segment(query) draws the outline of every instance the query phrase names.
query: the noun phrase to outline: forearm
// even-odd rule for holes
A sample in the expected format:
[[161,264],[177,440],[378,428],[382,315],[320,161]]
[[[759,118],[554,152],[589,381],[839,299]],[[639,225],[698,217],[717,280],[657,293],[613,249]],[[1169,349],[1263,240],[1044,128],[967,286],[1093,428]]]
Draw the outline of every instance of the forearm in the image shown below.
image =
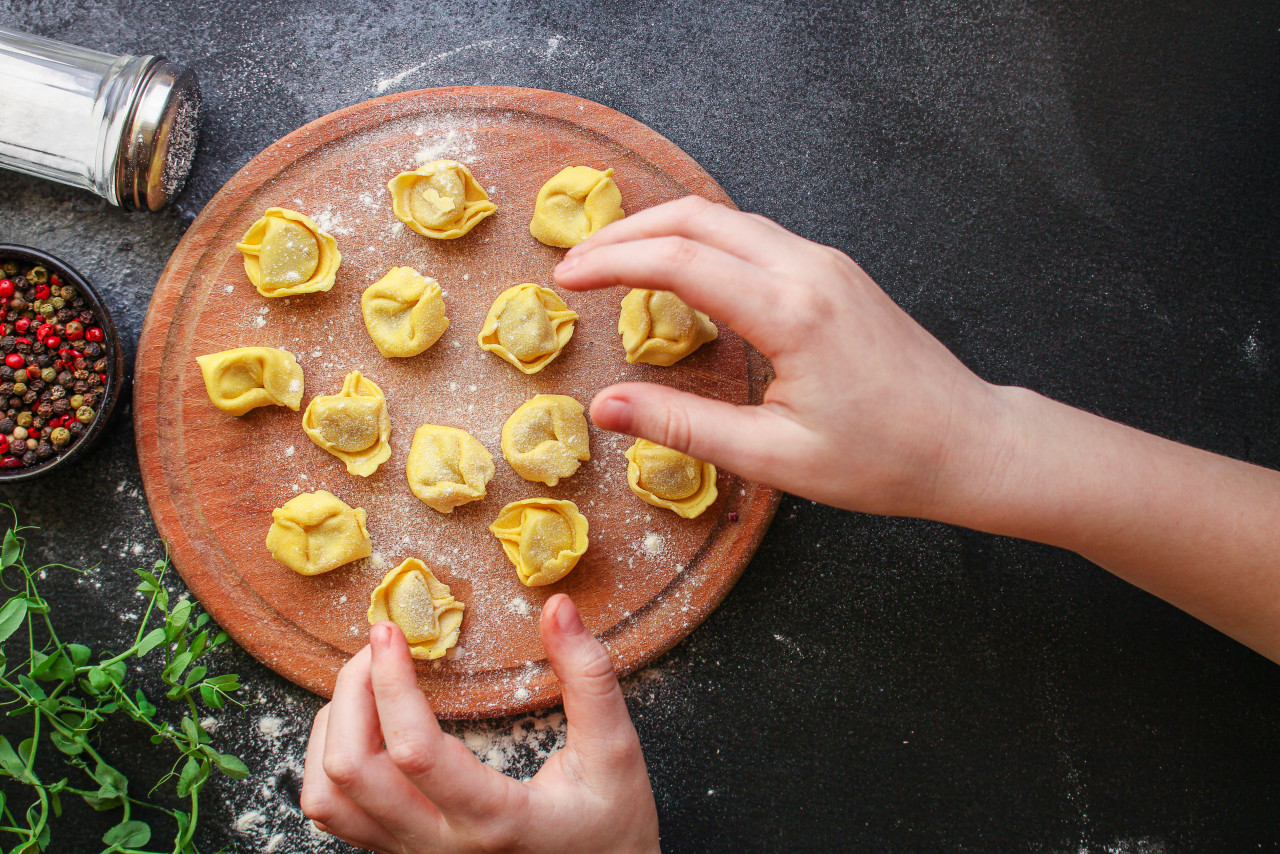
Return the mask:
[[951,491],[955,497],[936,516],[967,527],[1047,543],[1075,551],[1126,580],[1174,604],[1270,658],[1280,662],[1280,473],[1168,441],[1047,399],[1022,389],[995,389],[1001,404],[996,428],[986,431],[987,450],[976,456],[989,473]]

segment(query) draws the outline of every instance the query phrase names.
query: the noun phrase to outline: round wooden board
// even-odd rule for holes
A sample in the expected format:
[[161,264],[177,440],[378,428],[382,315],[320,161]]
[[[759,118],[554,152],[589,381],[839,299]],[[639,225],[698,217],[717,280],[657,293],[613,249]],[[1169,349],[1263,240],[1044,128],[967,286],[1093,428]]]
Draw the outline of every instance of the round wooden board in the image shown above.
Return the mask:
[[[541,604],[556,591],[572,595],[587,625],[607,646],[620,673],[631,672],[683,639],[721,601],[747,564],[777,506],[779,493],[721,472],[719,501],[701,517],[690,521],[640,502],[625,484],[627,437],[591,429],[591,461],[554,489],[522,480],[502,458],[498,440],[503,422],[522,401],[537,393],[568,393],[585,404],[602,387],[623,380],[653,381],[739,403],[760,402],[770,374],[765,360],[723,324],[718,339],[671,368],[626,364],[616,326],[621,292],[562,293],[581,318],[564,353],[540,373],[528,377],[477,346],[476,335],[494,297],[512,284],[547,284],[563,252],[535,242],[527,228],[539,186],[567,164],[613,169],[628,213],[691,193],[732,204],[712,178],[675,145],[641,123],[601,105],[563,94],[528,89],[459,87],[402,93],[352,106],[301,127],[254,158],[212,199],[179,244],[158,282],[142,331],[133,396],[138,449],[148,502],[184,581],[225,631],[263,663],[310,691],[329,696],[340,666],[366,643],[368,595],[387,570],[408,557],[421,558],[467,607],[460,642],[449,658],[419,665],[420,683],[441,717],[490,717],[557,703],[560,692],[538,637]],[[305,371],[306,403],[315,395],[336,393],[348,371],[358,369],[382,387],[391,412],[393,455],[372,477],[355,477],[302,433],[299,413],[271,406],[234,418],[210,406],[195,356],[250,344],[295,352]],[[333,291],[285,300],[260,298],[246,278],[236,240],[271,205],[307,213],[337,239],[343,260]],[[375,556],[318,577],[301,577],[272,560],[264,545],[272,510],[300,492],[326,489],[366,512]],[[549,587],[524,588],[487,526],[505,503],[534,495],[571,499],[590,520],[590,549],[569,577]],[[393,215],[385,183],[397,173],[444,156],[467,163],[499,209],[461,240],[436,242],[404,228]],[[396,265],[410,265],[442,284],[451,325],[438,343],[418,357],[388,360],[376,352],[358,311],[361,292]],[[445,516],[423,505],[408,490],[403,468],[413,430],[424,422],[466,428],[492,452],[498,469],[485,498]]]

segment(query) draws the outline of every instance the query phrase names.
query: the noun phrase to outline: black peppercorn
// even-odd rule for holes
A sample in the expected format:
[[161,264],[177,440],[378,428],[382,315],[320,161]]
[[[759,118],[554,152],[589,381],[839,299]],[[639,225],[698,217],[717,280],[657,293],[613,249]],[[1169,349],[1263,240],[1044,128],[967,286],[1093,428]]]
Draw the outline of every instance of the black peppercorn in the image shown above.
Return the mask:
[[52,367],[55,360],[54,356],[50,353],[43,353],[37,357],[36,362],[39,367],[43,369]]
[[32,352],[37,355],[37,360],[41,354],[46,354],[47,352],[45,345],[37,340],[31,346]]
[[6,365],[2,365],[0,368],[0,381],[7,382],[13,381],[14,377],[14,370]]
[[103,387],[103,382],[98,373],[91,373],[88,380],[89,387],[95,389]]
[[69,388],[73,383],[75,378],[70,371],[64,370],[59,373],[56,379],[58,385]]
[[35,410],[38,419],[43,419],[46,421],[53,416],[53,408],[52,401],[47,400],[38,404]]
[[85,379],[76,379],[71,386],[71,390],[75,393],[79,394],[83,394],[89,390],[89,382]]
[[18,414],[18,408],[23,404],[20,398],[15,396],[8,399],[9,408],[6,413],[13,417]]
[[71,342],[71,348],[78,352],[83,351],[87,345],[87,342],[82,339]]
[[35,403],[38,399],[38,392],[29,389],[22,397],[22,403],[29,405]]
[[100,374],[107,373],[110,367],[108,358],[100,358],[91,365],[92,369],[95,373]]
[[63,307],[57,311],[55,316],[57,321],[64,324],[70,321],[77,316],[76,312],[66,307]]
[[101,344],[96,342],[90,342],[86,344],[84,352],[85,357],[91,359],[97,359],[102,358],[105,354],[105,350]]
[[[64,397],[55,397],[52,403],[52,414],[56,417],[68,414],[71,410],[70,402]],[[3,432],[2,427],[2,422],[0,422],[0,432]],[[65,396],[65,390],[59,389]]]
[[46,459],[52,456],[56,452],[52,444],[46,441],[40,441],[35,450],[36,455],[41,459]]
[[10,417],[6,417],[0,420],[0,434],[4,434],[6,435],[11,434],[16,426],[15,421]]
[[50,388],[50,400],[57,400],[66,397],[67,393],[67,389],[59,385],[55,385]]
[[13,313],[18,314],[26,310],[30,307],[29,304],[21,295],[15,294],[10,303],[10,311]]
[[46,425],[47,421],[46,419],[37,416],[32,420],[31,429],[38,431],[43,430]]
[[39,458],[34,450],[28,450],[23,454],[22,459],[25,466],[32,466],[39,462]]
[[25,354],[30,352],[32,345],[30,341],[24,338],[25,339],[14,339],[13,349],[19,353]]
[[81,436],[87,429],[87,425],[78,421],[72,421],[66,428],[75,436]]
[[[13,394],[14,384],[11,382],[0,383],[0,397],[8,397]],[[0,430],[0,432],[10,432],[6,431]]]
[[79,319],[82,323],[91,325],[95,322],[95,317],[92,311],[85,310],[80,312]]
[[82,395],[82,405],[97,408],[100,398],[100,394],[92,391]]
[[0,352],[9,353],[14,352],[16,342],[16,338],[10,335],[6,335],[0,338]]

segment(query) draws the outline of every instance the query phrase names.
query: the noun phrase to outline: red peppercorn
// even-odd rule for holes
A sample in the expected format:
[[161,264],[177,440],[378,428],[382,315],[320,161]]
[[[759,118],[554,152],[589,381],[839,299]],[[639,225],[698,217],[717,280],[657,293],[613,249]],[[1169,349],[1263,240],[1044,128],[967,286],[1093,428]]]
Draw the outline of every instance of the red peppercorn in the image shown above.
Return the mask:
[[25,371],[29,380],[35,380],[41,376],[41,368],[37,365],[33,364],[26,367]]
[[15,290],[13,282],[6,278],[4,279],[0,279],[0,297],[12,297]]
[[57,349],[61,343],[61,338],[57,335],[51,334],[44,339],[43,342],[48,349]]
[[4,323],[0,323],[0,337],[7,335],[9,331],[8,324]]
[[18,457],[6,455],[0,461],[0,468],[11,469],[22,467],[22,462]]
[[59,357],[66,363],[70,363],[74,359],[76,354],[74,350],[68,347],[59,349],[58,352]]
[[104,341],[104,335],[103,330],[99,327],[91,327],[85,330],[84,335],[85,340],[92,342],[100,342]]
[[0,454],[3,454],[7,452],[9,447],[9,443],[7,437],[0,436]]
[[37,340],[42,341],[47,337],[54,332],[53,324],[43,323],[37,328],[36,335]]
[[0,309],[8,310],[12,302],[10,298],[6,297],[0,297]]
[[50,281],[53,286],[58,287],[62,287],[62,282],[58,274],[55,273],[50,275]]
[[25,359],[20,353],[11,353],[5,357],[5,364],[16,371],[22,368],[25,364]]
[[20,317],[15,322],[15,330],[19,333],[26,333],[29,329],[31,321],[28,317]]
[[35,429],[28,429],[28,438],[39,440],[40,436],[40,431]]
[[24,344],[30,346],[32,343],[31,339],[27,337],[20,337],[15,339],[15,344]]
[[35,289],[36,291],[36,299],[41,300],[48,299],[51,295],[50,287],[46,284],[38,284]]
[[64,333],[69,341],[79,340],[84,337],[85,331],[82,323],[78,321],[69,321],[64,328]]

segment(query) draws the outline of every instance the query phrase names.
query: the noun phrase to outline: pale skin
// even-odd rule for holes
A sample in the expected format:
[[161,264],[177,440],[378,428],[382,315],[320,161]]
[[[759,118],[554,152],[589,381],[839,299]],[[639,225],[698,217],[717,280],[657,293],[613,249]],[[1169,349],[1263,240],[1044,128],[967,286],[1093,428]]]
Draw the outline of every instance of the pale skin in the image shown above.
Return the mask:
[[[619,384],[600,391],[590,408],[598,428],[649,439],[760,482],[824,503],[869,513],[920,517],[1065,547],[1198,617],[1275,661],[1280,661],[1280,473],[1197,450],[1131,429],[1018,388],[994,386],[981,380],[904,312],[848,256],[790,233],[768,220],[689,197],[628,216],[570,250],[555,271],[556,284],[569,291],[609,287],[662,289],[729,325],[771,359],[776,375],[760,406],[740,407],[649,384]],[[369,647],[344,668],[332,702],[318,714],[307,756],[302,806],[313,819],[357,846],[398,854],[441,851],[653,851],[658,849],[656,812],[639,746],[606,653],[587,631],[560,628],[573,604],[560,595],[549,600],[542,616],[543,641],[563,688],[568,741],[529,784],[518,783],[480,764],[458,740],[442,734],[416,684],[404,637],[389,623],[373,627]]]

